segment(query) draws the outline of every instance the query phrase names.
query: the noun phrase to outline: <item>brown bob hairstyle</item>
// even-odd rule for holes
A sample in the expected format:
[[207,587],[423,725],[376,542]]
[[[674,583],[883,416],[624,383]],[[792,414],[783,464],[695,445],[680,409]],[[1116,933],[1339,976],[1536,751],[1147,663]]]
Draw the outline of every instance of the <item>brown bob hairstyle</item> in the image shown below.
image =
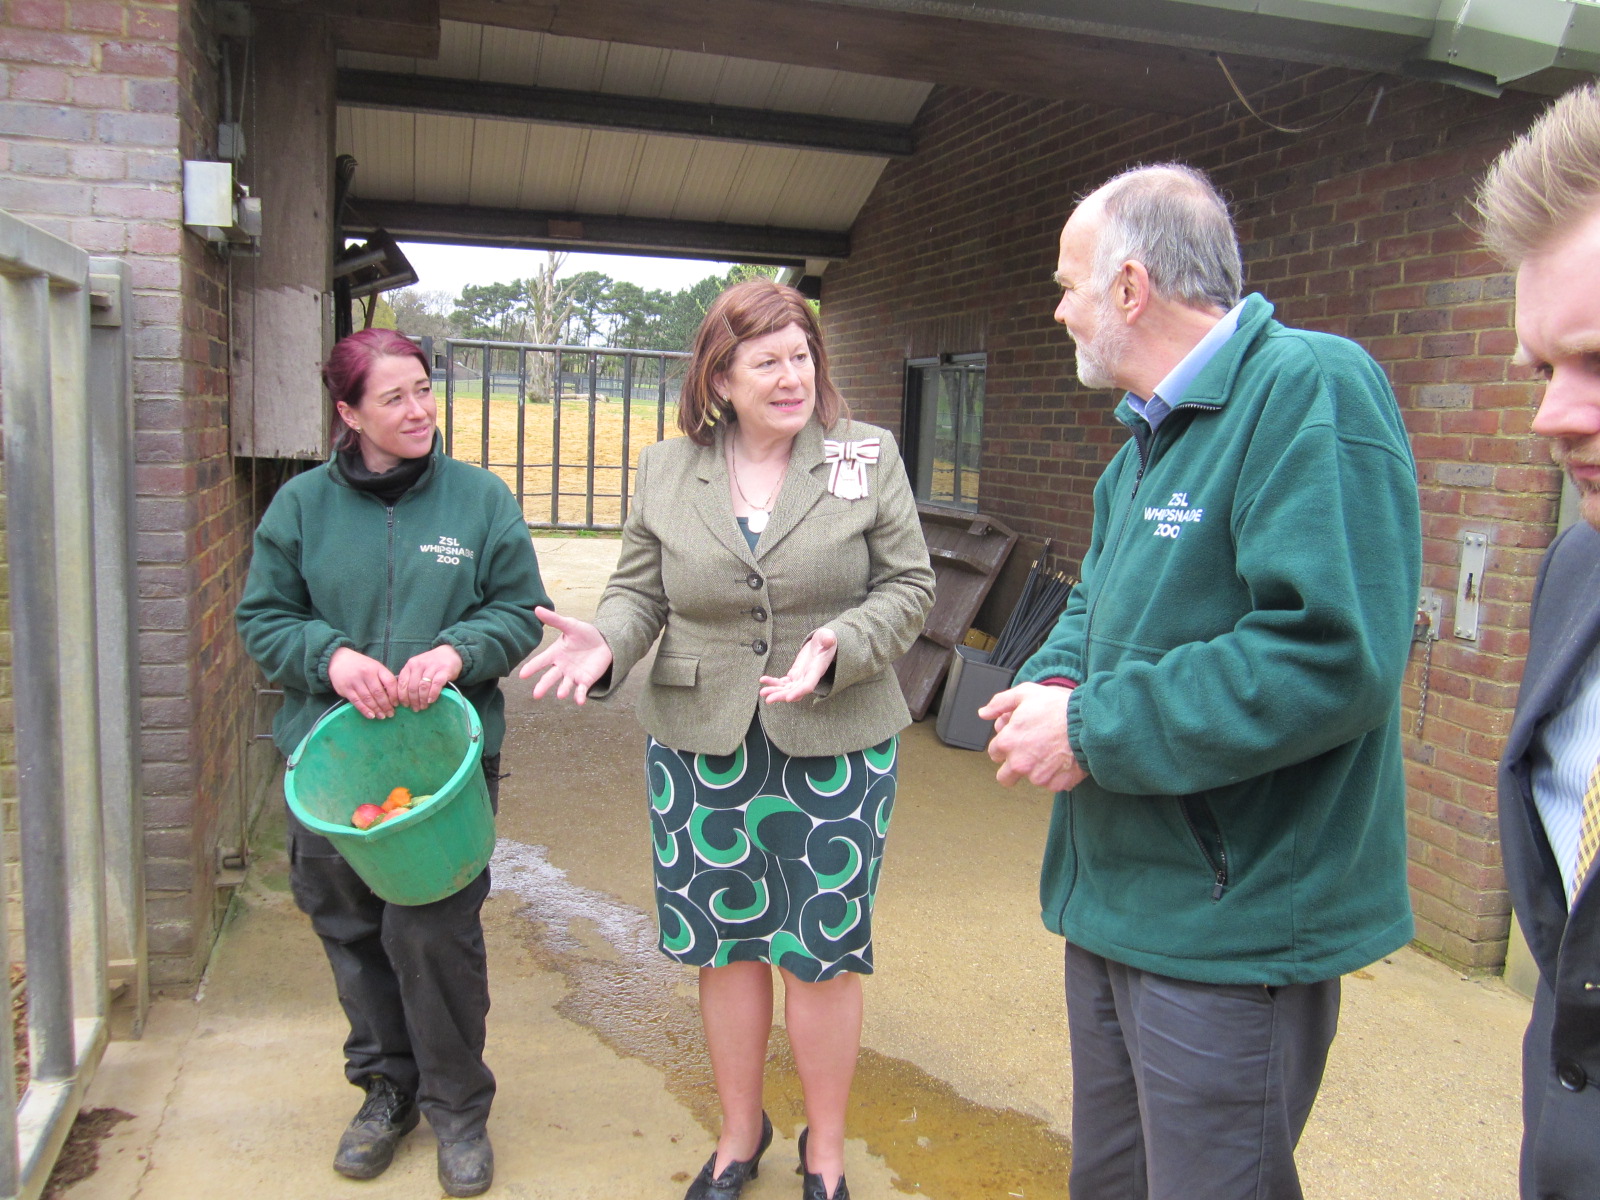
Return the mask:
[[736,284],[724,290],[709,307],[693,341],[679,405],[678,426],[687,437],[701,446],[712,445],[714,427],[718,421],[732,421],[735,415],[731,404],[719,398],[712,384],[713,378],[729,369],[739,344],[798,324],[805,334],[815,370],[815,417],[826,431],[842,417],[849,417],[848,406],[830,378],[820,327],[811,306],[797,290],[763,277]]

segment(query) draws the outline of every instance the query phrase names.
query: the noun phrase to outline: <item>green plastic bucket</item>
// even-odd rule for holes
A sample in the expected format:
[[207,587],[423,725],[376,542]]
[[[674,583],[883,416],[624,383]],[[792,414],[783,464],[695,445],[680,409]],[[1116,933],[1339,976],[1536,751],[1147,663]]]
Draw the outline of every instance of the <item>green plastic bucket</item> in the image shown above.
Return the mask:
[[[346,702],[323,715],[289,759],[284,788],[289,808],[301,823],[329,840],[378,897],[395,904],[422,905],[448,897],[469,884],[487,865],[495,844],[494,819],[482,766],[482,726],[473,707],[452,686],[421,713],[398,707],[391,719],[368,719]],[[350,825],[350,816],[360,803],[380,804],[397,785],[431,798],[364,831]]]

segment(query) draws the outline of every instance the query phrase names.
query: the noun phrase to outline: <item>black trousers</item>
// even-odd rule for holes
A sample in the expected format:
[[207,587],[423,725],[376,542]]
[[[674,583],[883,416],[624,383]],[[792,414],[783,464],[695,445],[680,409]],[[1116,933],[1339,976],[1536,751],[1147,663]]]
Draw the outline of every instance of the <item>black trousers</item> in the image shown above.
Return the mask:
[[[495,1079],[483,1059],[490,1002],[481,910],[491,882],[488,868],[460,892],[429,905],[393,905],[375,895],[326,839],[308,830],[289,814],[290,879],[293,896],[322,941],[351,1031],[345,1042],[346,1078],[360,1087],[371,1074],[383,1074],[409,1095],[414,1095],[440,1141],[456,1141],[484,1132],[495,1090]],[[499,754],[483,759],[492,804],[498,809]]]

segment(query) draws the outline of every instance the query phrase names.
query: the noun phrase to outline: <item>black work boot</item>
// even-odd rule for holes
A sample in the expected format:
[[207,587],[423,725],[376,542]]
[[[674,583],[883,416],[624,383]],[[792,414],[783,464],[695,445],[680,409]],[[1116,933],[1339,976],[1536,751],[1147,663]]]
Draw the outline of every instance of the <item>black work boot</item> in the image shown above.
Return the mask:
[[399,1140],[417,1126],[419,1118],[414,1098],[406,1095],[386,1076],[374,1074],[368,1077],[366,1099],[340,1139],[333,1165],[339,1174],[356,1179],[372,1179],[390,1167]]
[[486,1131],[465,1139],[439,1143],[437,1155],[439,1182],[449,1197],[466,1197],[477,1196],[488,1190],[493,1180],[494,1166],[494,1154]]

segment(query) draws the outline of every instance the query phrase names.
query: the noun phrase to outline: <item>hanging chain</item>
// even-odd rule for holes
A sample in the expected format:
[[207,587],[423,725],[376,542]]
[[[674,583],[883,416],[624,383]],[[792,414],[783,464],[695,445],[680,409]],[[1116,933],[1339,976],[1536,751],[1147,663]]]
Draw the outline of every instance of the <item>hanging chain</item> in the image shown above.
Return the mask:
[[[1414,736],[1420,739],[1422,734],[1430,681],[1432,644],[1436,640],[1430,627],[1424,630],[1424,656],[1419,683],[1419,699],[1414,732]],[[1431,623],[1425,613],[1419,612],[1418,617],[1419,623]]]

